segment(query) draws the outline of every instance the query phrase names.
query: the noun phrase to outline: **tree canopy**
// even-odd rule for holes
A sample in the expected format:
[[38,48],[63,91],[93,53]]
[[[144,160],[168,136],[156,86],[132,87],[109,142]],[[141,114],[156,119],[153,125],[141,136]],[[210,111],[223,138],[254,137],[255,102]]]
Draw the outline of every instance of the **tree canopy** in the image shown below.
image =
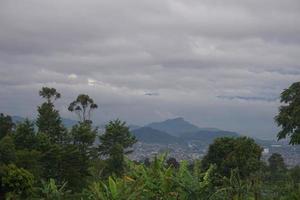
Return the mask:
[[69,111],[74,112],[76,113],[78,117],[81,122],[91,122],[91,113],[93,110],[98,108],[98,106],[90,96],[85,94],[81,94],[72,102],[71,102],[68,108]]
[[279,133],[277,135],[278,140],[286,138],[290,138],[290,144],[294,145],[296,144],[300,144],[300,82],[294,82],[290,87],[286,89],[281,93],[280,100],[282,104],[284,105],[280,106],[278,115],[274,118],[277,124],[281,129]]
[[12,131],[15,125],[12,120],[12,118],[8,115],[5,116],[3,113],[0,113],[0,139],[2,138],[8,134]]
[[128,126],[126,126],[126,123],[122,121],[118,119],[114,121],[111,121],[106,125],[104,134],[99,136],[100,144],[98,148],[101,155],[108,156],[109,167],[111,168],[112,172],[121,175],[124,169],[124,160],[123,155],[130,152],[130,149],[128,152],[127,148],[131,147],[136,141],[136,139],[131,133]]
[[61,94],[57,92],[58,91],[54,88],[44,87],[39,91],[39,95],[44,98],[47,99],[48,104],[49,103],[53,103],[55,100],[60,98],[61,96]]
[[262,148],[253,141],[255,140],[245,137],[232,138],[228,137],[222,137],[224,138],[219,138],[214,141],[214,143],[209,146],[208,152],[202,161],[203,168],[206,169],[212,164],[214,164],[217,166],[217,170],[221,175],[229,177],[232,169],[238,169],[242,177],[248,177],[251,173],[256,171],[260,169],[261,163],[260,159],[261,159]]
[[36,121],[36,123],[39,132],[44,133],[49,136],[51,143],[55,143],[59,142],[60,143],[64,142],[66,135],[66,131],[64,127],[63,128],[62,120],[60,116],[59,111],[55,109],[54,102],[53,104],[53,99],[57,99],[61,97],[60,93],[57,92],[55,88],[51,88],[43,87],[41,91],[39,92],[40,96],[46,99],[46,101],[42,105],[38,107],[38,117]]

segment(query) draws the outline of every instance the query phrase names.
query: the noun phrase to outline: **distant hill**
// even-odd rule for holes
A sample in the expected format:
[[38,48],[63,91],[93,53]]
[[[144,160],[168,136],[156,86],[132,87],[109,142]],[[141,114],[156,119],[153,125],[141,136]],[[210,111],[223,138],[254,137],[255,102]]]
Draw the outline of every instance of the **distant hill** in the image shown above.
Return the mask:
[[154,129],[150,127],[143,127],[131,131],[133,135],[135,135],[138,141],[146,143],[152,143],[165,144],[182,143],[182,140],[167,133],[157,130]]
[[234,132],[218,130],[217,131],[211,130],[199,130],[201,131],[185,133],[180,136],[181,139],[188,141],[192,140],[196,140],[204,142],[210,143],[215,139],[219,137],[237,137],[240,135]]
[[78,123],[78,121],[70,119],[62,118],[62,122],[63,124],[66,128],[70,128],[74,126],[74,125]]
[[129,125],[129,129],[132,131],[136,129],[142,128],[140,126],[136,125]]
[[[228,136],[231,137],[236,137],[240,135],[234,132],[226,131],[214,128],[200,128],[187,121],[183,118],[176,118],[174,119],[170,119],[160,122],[151,123],[143,127],[141,127],[134,125],[129,126],[130,130],[136,137],[140,141],[146,143],[171,144],[177,143],[178,144],[186,144],[191,141],[194,141],[204,143],[211,143],[215,138]],[[70,128],[79,122],[71,119],[62,118],[62,121],[65,127]],[[18,123],[22,122],[26,119],[24,117],[16,116],[12,116],[13,122]],[[104,124],[103,126],[99,126],[100,130],[104,129]],[[268,141],[264,141],[260,143],[265,143]]]
[[177,118],[173,119],[169,119],[162,122],[158,122],[152,123],[146,126],[147,127],[151,127],[151,128],[165,132],[173,136],[179,136],[183,133],[190,132],[194,132],[199,131],[199,127],[196,126],[186,121],[182,118]]
[[25,118],[18,116],[12,116],[12,119],[13,123],[18,124],[18,123],[22,123],[25,119]]
[[240,135],[234,132],[226,131],[215,128],[200,128],[193,124],[187,121],[183,118],[176,118],[174,119],[169,119],[161,122],[157,122],[151,123],[140,129],[136,129],[139,137],[136,138],[140,138],[142,142],[143,141],[147,143],[171,143],[175,141],[181,141],[178,143],[187,143],[191,141],[197,141],[203,143],[211,143],[215,139],[219,137],[237,137]]

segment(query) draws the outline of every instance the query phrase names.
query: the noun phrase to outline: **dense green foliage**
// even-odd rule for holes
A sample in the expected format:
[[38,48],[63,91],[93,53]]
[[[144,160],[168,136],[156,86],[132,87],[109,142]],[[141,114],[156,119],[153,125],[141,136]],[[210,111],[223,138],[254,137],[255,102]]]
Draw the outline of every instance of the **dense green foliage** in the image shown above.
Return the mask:
[[278,139],[289,138],[290,138],[290,144],[300,144],[300,82],[297,82],[292,84],[289,88],[284,90],[281,94],[281,103],[285,103],[279,109],[279,113],[275,118],[275,120],[280,127],[282,128],[278,135],[277,134]]
[[41,91],[39,92],[40,96],[46,99],[46,101],[42,105],[38,107],[38,117],[36,123],[38,130],[39,133],[43,133],[47,135],[51,143],[63,143],[65,139],[66,135],[66,131],[62,124],[62,121],[58,110],[55,110],[54,101],[62,96],[55,90],[57,89],[51,88],[43,87]]
[[220,138],[216,139],[214,143],[210,146],[207,155],[203,159],[203,168],[206,169],[212,164],[216,164],[219,173],[223,176],[229,177],[233,168],[238,168],[241,176],[243,177],[247,177],[253,172],[257,171],[260,167],[261,163],[260,158],[261,158],[262,148],[256,144],[254,140],[246,137],[233,138],[227,137],[223,137],[225,138]]
[[11,132],[14,126],[15,126],[13,122],[12,123],[12,118],[10,116],[6,116],[2,113],[0,113],[0,139],[1,139]]
[[[131,147],[136,141],[125,122],[118,120],[111,121],[106,125],[104,133],[99,133],[98,129],[94,127],[91,119],[90,112],[98,107],[88,95],[79,95],[77,99],[70,104],[69,110],[78,114],[80,118],[79,122],[68,130],[63,126],[59,112],[55,108],[54,102],[62,96],[55,89],[43,87],[39,94],[46,100],[38,109],[38,118],[36,123],[26,120],[15,127],[10,116],[0,114],[0,199],[28,199],[61,200],[65,199],[80,200],[200,200],[204,199],[215,200],[300,200],[300,167],[287,168],[280,154],[273,154],[266,163],[261,160],[262,148],[251,139],[246,137],[225,137],[216,139],[210,146],[203,160],[185,161],[178,162],[175,158],[169,158],[166,154],[147,159],[142,163],[131,161],[125,156],[132,151]],[[96,145],[97,136],[100,143]]]
[[116,121],[111,121],[106,125],[104,134],[99,136],[100,142],[101,142],[98,148],[101,155],[106,156],[108,156],[107,162],[108,162],[109,171],[118,175],[122,175],[125,166],[124,163],[124,154],[131,153],[127,149],[133,145],[136,141],[135,137],[130,133],[129,129],[130,128],[126,126],[126,123],[119,120],[114,120]]
[[1,178],[2,187],[2,191],[8,192],[8,196],[16,198],[26,198],[30,196],[32,192],[33,188],[34,181],[34,177],[31,173],[26,170],[25,169],[16,167],[14,164],[9,164],[11,165],[3,166],[1,170],[1,174],[2,180]]

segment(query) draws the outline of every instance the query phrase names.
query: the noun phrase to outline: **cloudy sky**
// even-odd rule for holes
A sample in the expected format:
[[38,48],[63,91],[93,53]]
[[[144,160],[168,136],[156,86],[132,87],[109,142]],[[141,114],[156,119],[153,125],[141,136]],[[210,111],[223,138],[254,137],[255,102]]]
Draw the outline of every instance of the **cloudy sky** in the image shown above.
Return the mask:
[[99,108],[94,114],[94,119],[98,124],[117,117],[134,124],[142,125],[146,123],[180,116],[202,127],[212,127],[236,131],[246,135],[264,138],[275,138],[277,128],[273,121],[279,105],[278,97],[281,91],[292,83],[300,80],[300,0],[137,0],[61,0],[57,1],[49,0],[0,0],[0,111],[7,114],[34,117],[36,113],[36,106],[42,102],[37,93],[42,86],[56,87],[62,94],[62,98],[56,104],[63,116],[70,118],[75,117],[67,111],[67,105],[80,93],[87,93],[99,104]]

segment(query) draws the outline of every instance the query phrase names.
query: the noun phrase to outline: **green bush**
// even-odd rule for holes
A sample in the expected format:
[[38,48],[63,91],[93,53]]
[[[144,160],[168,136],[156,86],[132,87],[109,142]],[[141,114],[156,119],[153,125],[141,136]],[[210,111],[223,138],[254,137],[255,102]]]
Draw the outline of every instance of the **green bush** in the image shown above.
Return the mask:
[[34,181],[34,177],[31,173],[26,170],[25,169],[16,167],[14,164],[9,164],[11,165],[4,166],[2,170],[2,179],[1,177],[2,186],[7,194],[7,196],[14,196],[22,198],[26,198],[32,194]]

